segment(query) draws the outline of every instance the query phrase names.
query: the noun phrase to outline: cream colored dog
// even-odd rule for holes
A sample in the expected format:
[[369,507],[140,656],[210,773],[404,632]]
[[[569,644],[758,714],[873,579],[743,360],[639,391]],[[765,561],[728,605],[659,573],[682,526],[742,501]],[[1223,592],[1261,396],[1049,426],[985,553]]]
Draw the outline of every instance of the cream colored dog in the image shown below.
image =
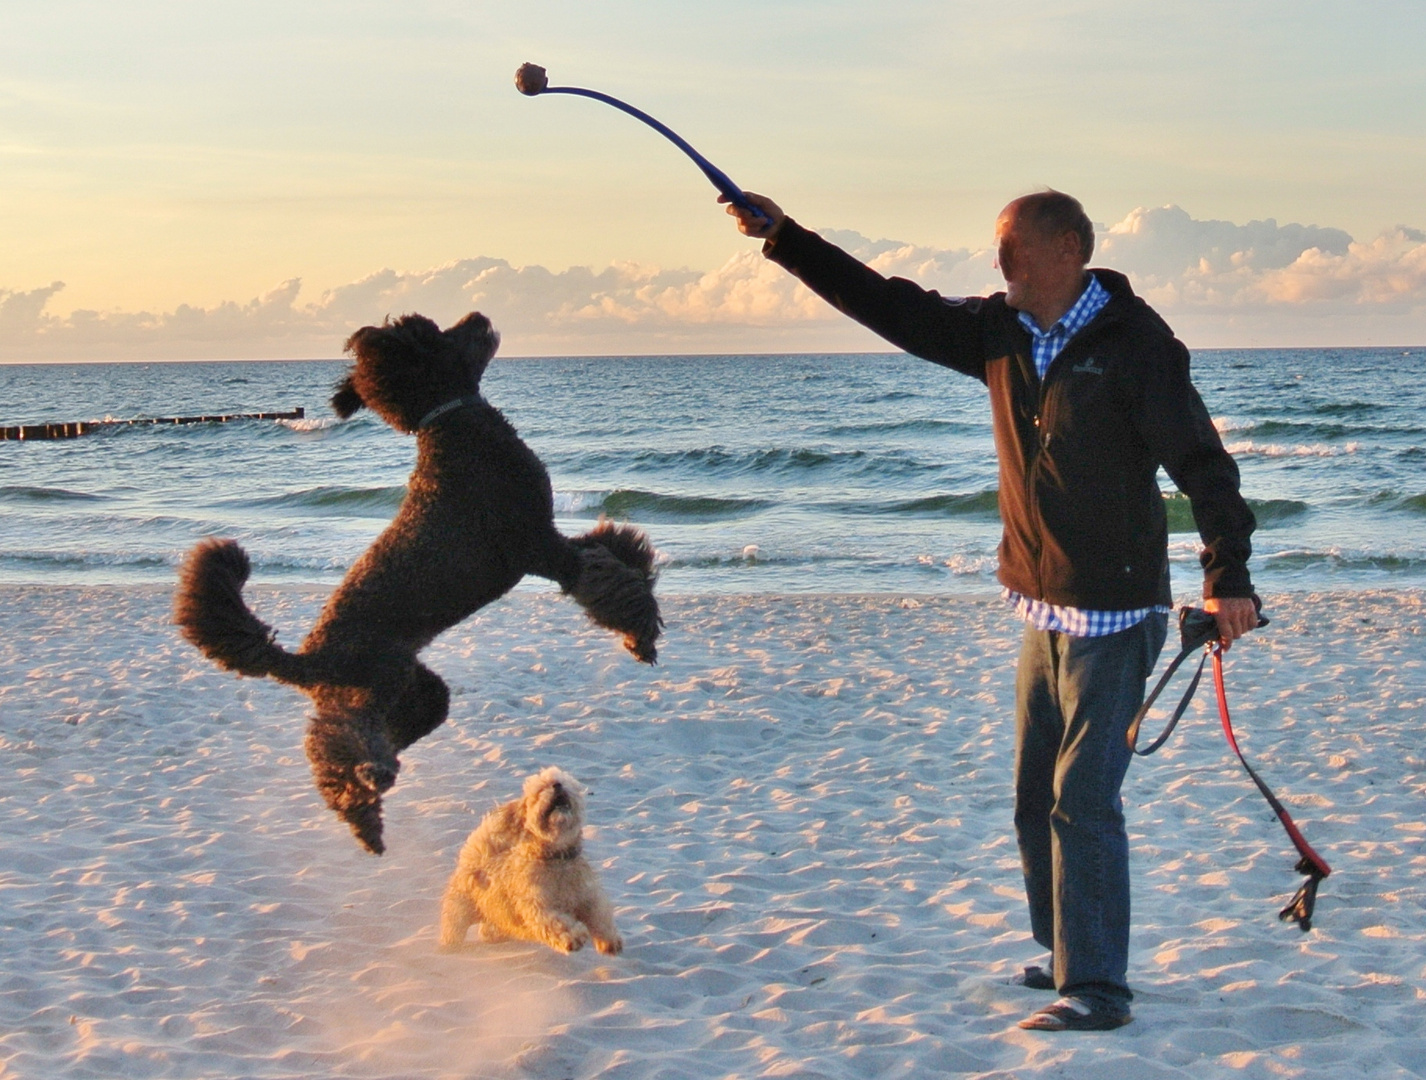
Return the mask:
[[581,852],[584,820],[584,789],[572,776],[555,766],[526,779],[522,797],[491,810],[465,842],[442,902],[439,945],[450,950],[464,942],[469,926],[477,924],[482,942],[493,942],[514,938],[542,943],[565,952],[579,951],[591,938],[600,953],[620,954],[624,943],[614,925],[611,905],[601,888],[594,871]]

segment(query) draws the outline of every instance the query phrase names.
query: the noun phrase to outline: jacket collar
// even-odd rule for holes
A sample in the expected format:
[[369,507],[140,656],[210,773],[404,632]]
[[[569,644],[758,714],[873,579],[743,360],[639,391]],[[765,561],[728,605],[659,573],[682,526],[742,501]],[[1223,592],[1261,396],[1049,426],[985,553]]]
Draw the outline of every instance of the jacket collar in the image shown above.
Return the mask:
[[1111,321],[1122,319],[1139,321],[1142,325],[1147,323],[1160,332],[1172,337],[1175,333],[1163,317],[1133,291],[1128,278],[1118,271],[1092,267],[1091,271],[1110,294],[1110,301],[1086,330],[1100,327]]

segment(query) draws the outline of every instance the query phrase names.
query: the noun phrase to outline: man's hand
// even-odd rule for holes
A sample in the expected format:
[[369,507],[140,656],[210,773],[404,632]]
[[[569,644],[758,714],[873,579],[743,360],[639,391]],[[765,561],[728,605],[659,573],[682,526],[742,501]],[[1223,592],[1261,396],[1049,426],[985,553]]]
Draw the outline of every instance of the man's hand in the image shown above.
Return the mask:
[[749,202],[763,212],[763,217],[733,205],[725,195],[718,195],[717,203],[726,204],[726,212],[737,220],[739,230],[745,235],[769,241],[774,240],[786,219],[785,213],[770,199],[752,192],[744,192]]
[[1259,619],[1257,607],[1253,598],[1208,598],[1204,604],[1204,610],[1215,617],[1223,650],[1227,651],[1233,641],[1257,627]]

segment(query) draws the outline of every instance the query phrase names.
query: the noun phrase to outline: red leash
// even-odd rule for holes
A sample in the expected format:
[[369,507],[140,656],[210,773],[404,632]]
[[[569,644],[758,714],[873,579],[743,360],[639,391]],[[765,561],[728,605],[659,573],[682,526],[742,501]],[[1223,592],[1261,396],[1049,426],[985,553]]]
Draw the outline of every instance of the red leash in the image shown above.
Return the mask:
[[1231,722],[1224,684],[1221,643],[1215,640],[1209,646],[1213,659],[1213,672],[1219,712],[1225,737],[1241,763],[1278,818],[1301,858],[1294,869],[1308,877],[1290,902],[1279,914],[1279,920],[1296,922],[1304,932],[1310,930],[1318,884],[1332,873],[1330,867],[1305,839],[1287,811],[1247,761],[1237,743]]
[[[1185,608],[1180,613],[1181,651],[1147,697],[1128,729],[1127,742],[1132,752],[1143,757],[1152,754],[1165,742],[1184,713],[1199,683],[1205,657],[1201,660],[1188,688],[1162,733],[1144,751],[1136,748],[1139,728],[1149,709],[1172,675],[1188,656],[1201,647],[1211,654],[1218,707],[1225,737],[1241,763],[1278,818],[1300,856],[1295,869],[1308,877],[1279,916],[1280,920],[1295,922],[1303,932],[1310,931],[1318,884],[1331,873],[1330,866],[1309,845],[1284,807],[1247,761],[1239,747],[1232,727],[1224,683],[1221,645],[1214,617],[1201,609]],[[1267,620],[1260,618],[1259,626],[1266,625]]]

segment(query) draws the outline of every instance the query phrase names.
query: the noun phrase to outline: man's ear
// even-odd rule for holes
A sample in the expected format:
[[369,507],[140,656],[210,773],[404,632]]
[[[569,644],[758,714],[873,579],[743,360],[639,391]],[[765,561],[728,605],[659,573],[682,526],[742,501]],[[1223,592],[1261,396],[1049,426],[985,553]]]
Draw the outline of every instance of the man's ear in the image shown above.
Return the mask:
[[331,406],[340,418],[347,419],[366,404],[357,391],[350,376],[346,376],[336,387],[330,402]]

